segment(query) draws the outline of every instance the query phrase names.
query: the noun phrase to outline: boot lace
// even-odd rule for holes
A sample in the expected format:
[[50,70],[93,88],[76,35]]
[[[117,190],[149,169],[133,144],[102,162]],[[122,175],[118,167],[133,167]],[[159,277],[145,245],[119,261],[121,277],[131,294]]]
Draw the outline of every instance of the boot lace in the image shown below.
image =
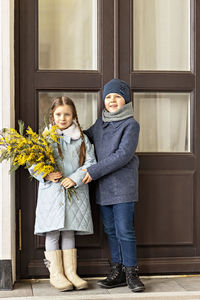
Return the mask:
[[111,270],[109,275],[108,273],[107,280],[114,280],[118,277],[119,273],[119,266],[111,266]]
[[133,268],[126,268],[127,279],[131,281],[133,281],[138,280],[139,276],[138,274],[139,268],[137,267]]

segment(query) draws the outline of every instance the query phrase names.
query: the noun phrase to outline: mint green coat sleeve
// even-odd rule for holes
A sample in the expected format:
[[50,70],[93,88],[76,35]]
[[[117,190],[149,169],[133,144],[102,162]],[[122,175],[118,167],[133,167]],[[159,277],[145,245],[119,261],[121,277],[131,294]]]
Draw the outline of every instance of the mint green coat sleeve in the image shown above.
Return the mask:
[[73,180],[76,184],[75,188],[80,186],[83,185],[82,180],[85,176],[86,172],[85,172],[81,170],[86,169],[92,165],[96,163],[96,157],[95,159],[94,149],[89,140],[87,136],[85,134],[84,137],[86,148],[86,156],[84,164],[68,177]]
[[31,175],[32,176],[37,180],[40,182],[44,183],[45,181],[43,177],[42,179],[42,175],[44,174],[37,175],[39,174],[35,174],[37,173],[33,171],[35,170],[33,170],[35,166],[34,164],[33,166],[31,166],[28,170]]

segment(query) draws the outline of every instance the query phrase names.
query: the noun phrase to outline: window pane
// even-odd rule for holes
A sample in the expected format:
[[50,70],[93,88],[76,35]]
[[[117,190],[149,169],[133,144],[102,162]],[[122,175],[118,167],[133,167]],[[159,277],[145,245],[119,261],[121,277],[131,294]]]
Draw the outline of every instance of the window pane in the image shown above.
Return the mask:
[[190,93],[134,93],[134,114],[135,118],[140,124],[140,133],[139,142],[137,150],[139,152],[190,152]]
[[41,129],[44,125],[44,119],[48,119],[49,117],[50,108],[53,100],[55,97],[66,96],[72,99],[76,107],[78,116],[79,122],[83,130],[88,128],[96,121],[97,117],[97,93],[73,92],[74,93],[64,92],[40,92],[39,95],[39,126]]
[[39,69],[70,70],[74,70],[78,69],[83,70],[97,70],[97,0],[38,0],[39,38]]
[[134,45],[133,50],[133,70],[170,70],[185,71],[190,70],[190,0],[133,0],[133,41]]

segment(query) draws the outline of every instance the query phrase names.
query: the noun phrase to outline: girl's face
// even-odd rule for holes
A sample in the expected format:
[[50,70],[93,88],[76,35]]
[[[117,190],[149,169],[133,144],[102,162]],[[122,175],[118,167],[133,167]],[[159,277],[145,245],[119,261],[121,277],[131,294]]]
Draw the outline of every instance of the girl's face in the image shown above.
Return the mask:
[[67,128],[72,125],[73,119],[73,114],[71,106],[67,105],[61,105],[57,107],[56,108],[53,114],[53,118],[55,123],[61,129],[59,130],[63,130]]
[[105,106],[106,110],[110,112],[114,112],[120,109],[125,103],[125,99],[120,95],[116,93],[111,93],[106,96],[104,102],[105,100]]

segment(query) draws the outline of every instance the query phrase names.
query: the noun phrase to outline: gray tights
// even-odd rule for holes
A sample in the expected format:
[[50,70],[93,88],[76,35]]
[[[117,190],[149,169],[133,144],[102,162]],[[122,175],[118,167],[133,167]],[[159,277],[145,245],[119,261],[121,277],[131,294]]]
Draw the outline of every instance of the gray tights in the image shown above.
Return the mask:
[[75,248],[75,242],[74,231],[52,231],[47,233],[46,232],[45,247],[46,251],[50,251],[59,250],[59,240],[61,234],[61,249],[64,250],[71,249]]

